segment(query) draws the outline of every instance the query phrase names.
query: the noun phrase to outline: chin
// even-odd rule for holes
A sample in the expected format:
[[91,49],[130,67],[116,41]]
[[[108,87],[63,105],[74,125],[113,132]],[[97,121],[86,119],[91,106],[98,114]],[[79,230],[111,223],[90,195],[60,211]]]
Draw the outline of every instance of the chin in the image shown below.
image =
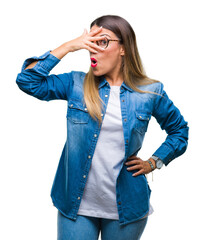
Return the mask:
[[104,74],[94,73],[93,72],[94,76],[99,77],[103,75]]
[[95,70],[93,69],[92,71],[94,76],[99,77],[103,75],[105,74],[100,71]]

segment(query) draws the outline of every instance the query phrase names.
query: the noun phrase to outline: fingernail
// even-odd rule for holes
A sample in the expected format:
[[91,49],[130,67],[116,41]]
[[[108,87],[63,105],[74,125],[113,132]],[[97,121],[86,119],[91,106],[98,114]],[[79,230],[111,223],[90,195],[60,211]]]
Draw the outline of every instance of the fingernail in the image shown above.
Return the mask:
[[127,169],[128,170],[130,170],[129,166]]
[[132,174],[132,176],[135,176],[135,174]]
[[102,26],[100,26],[99,29],[96,29],[96,32],[102,29]]

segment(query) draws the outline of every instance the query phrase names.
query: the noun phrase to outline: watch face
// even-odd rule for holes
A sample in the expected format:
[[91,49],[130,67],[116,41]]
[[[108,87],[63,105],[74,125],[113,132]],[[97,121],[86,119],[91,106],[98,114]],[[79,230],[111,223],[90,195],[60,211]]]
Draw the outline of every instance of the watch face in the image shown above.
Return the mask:
[[162,168],[163,164],[164,163],[160,160],[159,159],[156,163],[156,167],[159,169]]

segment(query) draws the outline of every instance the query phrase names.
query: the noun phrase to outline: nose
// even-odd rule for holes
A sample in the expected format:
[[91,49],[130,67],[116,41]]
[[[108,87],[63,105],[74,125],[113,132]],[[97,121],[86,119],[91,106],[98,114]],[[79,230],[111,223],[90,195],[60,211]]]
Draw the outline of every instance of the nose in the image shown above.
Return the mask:
[[91,59],[93,56],[97,56],[95,55],[99,53],[95,53],[90,51],[89,52]]

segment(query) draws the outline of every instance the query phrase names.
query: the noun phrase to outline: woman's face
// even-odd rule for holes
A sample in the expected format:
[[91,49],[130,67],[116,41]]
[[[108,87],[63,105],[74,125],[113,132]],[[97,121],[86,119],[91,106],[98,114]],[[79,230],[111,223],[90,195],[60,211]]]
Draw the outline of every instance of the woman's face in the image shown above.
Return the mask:
[[[110,41],[108,47],[102,52],[94,53],[90,53],[91,62],[91,66],[93,71],[94,76],[100,76],[104,75],[112,78],[114,76],[118,75],[120,72],[121,67],[122,57],[124,54],[123,46],[119,44],[119,41]],[[103,28],[102,27],[102,31],[96,35],[94,36],[105,36],[109,39],[118,39],[116,35],[111,31],[107,29]],[[94,25],[91,29],[90,31],[93,31],[99,28],[98,26]],[[95,65],[92,60],[96,60],[96,61]]]

